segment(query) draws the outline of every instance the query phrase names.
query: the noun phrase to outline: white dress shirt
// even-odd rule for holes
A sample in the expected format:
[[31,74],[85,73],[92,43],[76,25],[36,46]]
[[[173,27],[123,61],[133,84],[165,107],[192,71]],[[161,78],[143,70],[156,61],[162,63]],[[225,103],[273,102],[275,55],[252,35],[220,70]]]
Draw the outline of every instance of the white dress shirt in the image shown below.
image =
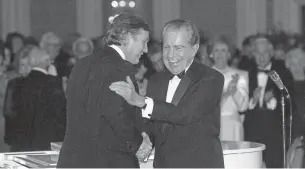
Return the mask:
[[113,45],[108,46],[112,48],[117,52],[118,52],[122,59],[125,60],[126,60],[125,54],[123,52],[118,46],[114,45]]
[[46,70],[39,67],[33,67],[32,70],[35,70],[43,73],[47,75],[50,73]]
[[[262,88],[261,91],[259,101],[258,103],[261,108],[263,105],[265,92],[268,79],[269,78],[267,74],[263,72],[258,72],[257,77],[257,85]],[[274,109],[274,105],[276,105],[276,100],[272,99],[270,101],[266,103],[267,108],[270,109]],[[257,104],[256,102],[255,104],[253,98],[251,98],[249,104],[249,109],[254,109]],[[271,65],[271,63],[263,70],[271,70],[272,63]]]
[[[167,91],[166,100],[167,103],[171,103],[172,100],[176,90],[181,80],[176,74],[169,82]],[[153,99],[148,97],[145,100],[146,105],[147,105],[145,109],[142,109],[142,117],[149,118],[150,118],[151,115],[153,111],[154,103]],[[192,61],[189,66],[185,69],[185,73],[188,70],[193,61]]]

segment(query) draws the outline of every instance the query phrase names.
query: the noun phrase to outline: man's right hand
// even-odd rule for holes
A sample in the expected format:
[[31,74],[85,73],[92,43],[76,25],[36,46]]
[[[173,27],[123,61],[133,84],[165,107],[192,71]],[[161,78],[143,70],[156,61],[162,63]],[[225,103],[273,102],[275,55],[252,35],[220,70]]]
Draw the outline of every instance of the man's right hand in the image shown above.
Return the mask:
[[122,97],[126,100],[128,104],[139,107],[140,108],[144,106],[145,104],[145,97],[139,95],[135,90],[134,84],[132,82],[129,76],[127,76],[126,79],[126,81],[122,81],[114,82],[109,86],[109,89]]
[[258,87],[254,90],[253,97],[253,101],[255,104],[259,102],[261,95],[261,93],[262,87]]

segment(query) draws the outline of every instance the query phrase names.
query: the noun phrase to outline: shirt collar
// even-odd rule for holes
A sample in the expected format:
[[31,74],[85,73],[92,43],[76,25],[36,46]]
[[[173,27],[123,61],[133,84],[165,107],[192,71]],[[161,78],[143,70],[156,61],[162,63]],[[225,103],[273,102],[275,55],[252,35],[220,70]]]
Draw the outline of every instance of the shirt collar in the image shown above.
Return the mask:
[[[272,64],[273,63],[270,63],[264,68],[260,70],[271,70]],[[260,68],[259,67],[259,69],[260,69]]]
[[43,73],[47,75],[48,75],[48,74],[47,70],[37,67],[33,67],[32,70],[35,70]]
[[124,53],[123,52],[118,46],[114,45],[113,45],[108,46],[112,48],[117,52],[118,52],[122,59],[125,60],[126,58]]

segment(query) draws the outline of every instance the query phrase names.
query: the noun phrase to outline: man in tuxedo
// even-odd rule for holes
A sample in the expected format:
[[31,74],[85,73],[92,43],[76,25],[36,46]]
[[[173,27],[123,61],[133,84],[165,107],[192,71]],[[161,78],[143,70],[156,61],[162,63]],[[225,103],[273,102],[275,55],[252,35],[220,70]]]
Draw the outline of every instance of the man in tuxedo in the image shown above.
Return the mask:
[[[263,158],[268,168],[279,168],[283,167],[282,130],[281,96],[281,92],[267,74],[268,71],[273,70],[277,72],[285,85],[292,94],[292,77],[289,71],[287,70],[282,62],[272,60],[272,45],[265,35],[256,35],[253,45],[253,53],[257,66],[249,71],[249,111],[245,113],[244,129],[245,133],[245,140],[262,143],[266,145],[266,149],[263,153]],[[286,122],[289,121],[289,109],[286,110]],[[288,131],[286,135],[289,136]],[[285,104],[289,106],[291,105]]]
[[109,27],[105,36],[105,40],[106,44],[102,51],[90,56],[83,58],[77,62],[72,71],[67,88],[67,128],[65,138],[60,153],[57,167],[64,168],[139,168],[139,163],[137,159],[136,154],[143,140],[141,133],[142,119],[139,108],[128,105],[124,99],[117,95],[108,88],[111,83],[116,81],[125,80],[126,76],[130,76],[137,89],[134,75],[136,71],[133,65],[138,63],[142,54],[147,52],[147,43],[149,40],[149,26],[139,17],[128,14],[121,14],[115,18]]
[[121,96],[130,104],[142,108],[142,116],[151,120],[152,125],[153,140],[155,148],[154,167],[159,168],[220,168],[224,167],[222,147],[219,137],[220,125],[220,103],[224,82],[224,78],[220,73],[213,69],[203,65],[194,60],[195,55],[199,47],[199,34],[194,24],[184,20],[178,19],[170,21],[166,24],[163,30],[163,60],[168,71],[155,74],[149,81],[148,86],[147,97],[140,96],[136,92],[130,78],[127,78],[127,82],[122,81],[113,83],[108,87]]
[[31,71],[23,80],[17,81],[20,83],[16,89],[12,96],[12,101],[16,104],[15,108],[16,112],[14,116],[13,121],[16,125],[13,131],[14,135],[14,138],[11,149],[13,151],[41,151],[50,149],[50,143],[63,140],[65,128],[65,109],[66,105],[64,92],[61,83],[60,79],[50,75],[49,76],[47,71],[48,67],[51,63],[51,58],[46,52],[38,48],[33,48],[29,54],[29,63],[31,66]]

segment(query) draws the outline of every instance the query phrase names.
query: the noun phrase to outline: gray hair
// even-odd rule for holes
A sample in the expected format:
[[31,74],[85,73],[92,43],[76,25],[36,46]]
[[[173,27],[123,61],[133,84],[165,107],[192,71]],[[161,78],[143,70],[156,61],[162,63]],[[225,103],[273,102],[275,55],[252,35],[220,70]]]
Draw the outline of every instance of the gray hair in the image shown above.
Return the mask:
[[176,20],[172,20],[166,23],[163,29],[163,35],[168,28],[177,29],[186,28],[190,35],[189,40],[189,44],[193,46],[200,43],[200,37],[199,32],[197,28],[194,24],[189,21],[180,19],[174,19]]
[[60,37],[53,32],[48,32],[44,34],[41,39],[39,46],[43,49],[47,48],[46,47],[49,43],[53,43],[55,42],[61,44],[62,41]]

